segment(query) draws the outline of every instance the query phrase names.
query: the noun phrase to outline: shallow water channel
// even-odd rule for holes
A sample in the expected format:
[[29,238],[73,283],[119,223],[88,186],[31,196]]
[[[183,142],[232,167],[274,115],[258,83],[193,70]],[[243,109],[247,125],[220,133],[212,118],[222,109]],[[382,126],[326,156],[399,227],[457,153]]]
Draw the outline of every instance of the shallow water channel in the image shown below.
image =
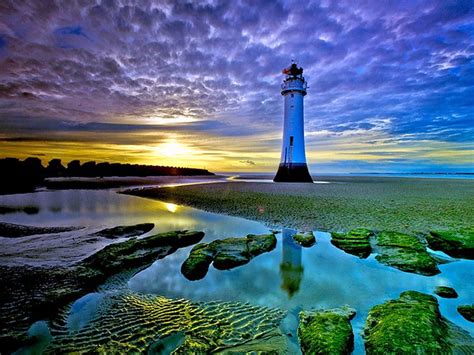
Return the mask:
[[[441,274],[429,277],[404,272],[379,264],[372,255],[365,260],[345,253],[332,245],[329,233],[315,232],[317,243],[311,248],[302,248],[293,242],[291,229],[284,229],[277,235],[278,243],[274,250],[256,257],[247,264],[228,271],[219,271],[211,266],[205,278],[198,281],[189,281],[181,275],[180,268],[192,247],[184,248],[154,263],[149,267],[130,278],[126,286],[135,293],[160,295],[172,299],[186,299],[194,302],[223,301],[237,301],[268,307],[274,307],[288,311],[281,325],[283,334],[287,334],[290,354],[298,351],[296,331],[299,311],[315,308],[328,308],[348,305],[357,310],[357,317],[352,321],[355,337],[355,354],[365,353],[361,334],[365,319],[370,308],[398,296],[404,290],[414,290],[431,294],[436,286],[441,285],[454,287],[459,295],[458,299],[444,299],[437,296],[442,316],[474,335],[474,325],[460,316],[455,308],[459,305],[472,303],[474,296],[474,261],[458,260],[440,266]],[[15,213],[0,215],[0,221],[40,226],[76,226],[107,227],[148,222],[155,223],[155,227],[149,234],[173,230],[203,230],[206,235],[203,242],[229,237],[242,237],[248,234],[268,233],[269,229],[264,224],[240,218],[217,214],[153,200],[118,194],[113,190],[61,190],[25,194],[0,196],[0,206],[34,206],[40,210],[35,214]],[[76,330],[89,320],[97,303],[97,295],[92,294],[83,297],[75,302],[68,317],[71,330]]]

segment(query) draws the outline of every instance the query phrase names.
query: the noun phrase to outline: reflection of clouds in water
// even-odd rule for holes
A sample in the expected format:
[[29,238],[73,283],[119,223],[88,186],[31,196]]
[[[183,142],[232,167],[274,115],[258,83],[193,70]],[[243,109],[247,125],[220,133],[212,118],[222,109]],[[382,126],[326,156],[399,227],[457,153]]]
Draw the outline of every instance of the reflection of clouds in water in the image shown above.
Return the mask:
[[[211,266],[205,279],[192,282],[185,279],[180,272],[181,265],[188,255],[190,248],[178,252],[154,264],[131,279],[128,284],[134,291],[155,293],[170,297],[183,297],[195,300],[232,300],[247,301],[257,304],[288,309],[299,308],[306,309],[336,307],[346,304],[358,310],[356,325],[361,328],[368,310],[373,306],[392,298],[398,298],[399,294],[406,290],[414,290],[431,294],[436,286],[448,279],[460,294],[460,298],[448,305],[455,311],[455,306],[468,301],[469,295],[473,294],[472,286],[465,282],[474,278],[471,261],[463,261],[466,267],[454,263],[442,265],[443,274],[431,277],[407,273],[379,264],[372,256],[365,260],[347,254],[331,245],[328,233],[316,233],[317,243],[314,247],[302,249],[302,264],[304,271],[299,291],[289,299],[286,291],[280,288],[281,284],[280,264],[283,257],[282,248],[278,246],[274,251],[257,256],[247,264],[232,270],[220,271]],[[452,321],[472,331],[474,328],[454,312],[448,312],[447,316]],[[441,306],[450,302],[440,298]],[[278,234],[278,244],[282,243],[282,236]]]
[[221,238],[231,236],[239,236],[251,233],[264,233],[268,231],[262,224],[240,218],[227,216],[219,215],[160,201],[132,196],[118,194],[112,190],[60,190],[56,191],[47,191],[35,193],[0,196],[0,204],[16,206],[33,205],[38,206],[40,210],[38,214],[28,215],[17,213],[2,216],[2,222],[47,226],[57,225],[68,226],[73,225],[111,227],[119,225],[146,223],[155,223],[155,230],[151,233],[182,229],[189,229],[203,230],[209,238]]

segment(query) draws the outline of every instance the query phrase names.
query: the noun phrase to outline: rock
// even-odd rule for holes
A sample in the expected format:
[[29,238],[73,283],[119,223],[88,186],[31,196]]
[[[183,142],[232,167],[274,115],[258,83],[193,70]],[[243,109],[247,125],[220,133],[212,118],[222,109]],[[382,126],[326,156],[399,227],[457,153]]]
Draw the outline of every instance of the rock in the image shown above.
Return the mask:
[[410,272],[430,276],[440,273],[436,261],[426,250],[423,244],[416,237],[401,233],[388,231],[384,231],[375,235],[378,254],[375,259],[383,264],[394,267],[402,271]]
[[0,222],[0,236],[8,238],[14,238],[32,235],[43,234],[49,234],[66,232],[81,229],[84,227],[39,227],[24,225],[15,224],[7,223]]
[[92,235],[93,236],[108,238],[110,239],[125,238],[136,236],[144,234],[148,232],[154,228],[154,223],[142,223],[144,224],[139,224],[127,226],[119,226],[107,229],[104,229]]
[[446,298],[457,298],[458,296],[457,292],[453,288],[445,286],[437,286],[434,292],[436,294],[441,297]]
[[430,234],[426,237],[429,247],[434,250],[440,250],[453,257],[459,258],[474,259],[474,226],[472,227],[464,228],[457,230],[434,231],[430,231]]
[[316,240],[312,232],[307,232],[305,233],[300,233],[294,234],[292,238],[295,242],[304,247],[309,247],[313,246],[316,242]]
[[82,266],[103,272],[109,276],[126,268],[133,268],[148,264],[157,259],[172,253],[181,247],[185,247],[199,242],[204,236],[204,232],[184,231],[173,231],[154,235],[140,239],[131,239],[120,243],[110,244],[98,252],[87,258],[81,264]]
[[407,291],[402,293],[398,299],[390,300],[383,304],[377,305],[370,310],[365,324],[364,333],[365,347],[367,354],[452,354],[457,346],[472,347],[473,340],[468,333],[450,323],[440,315],[437,299],[432,296],[414,291]]
[[226,239],[214,241],[209,245],[209,249],[215,252],[214,256],[213,265],[216,269],[223,270],[231,269],[245,264],[249,262],[252,257],[248,249],[248,243],[247,238],[228,238]]
[[474,305],[461,305],[457,307],[458,312],[467,320],[471,322],[474,322]]
[[331,233],[331,243],[340,249],[350,254],[357,256],[361,258],[367,258],[371,254],[372,250],[369,239],[374,233],[370,230],[363,228],[358,228],[352,230],[347,233]]
[[305,354],[351,354],[354,346],[354,339],[352,327],[350,321],[356,314],[355,310],[348,307],[342,307],[334,309],[311,311],[302,311],[299,315],[300,321],[298,329],[298,336],[302,353]]
[[208,269],[213,260],[215,252],[208,248],[208,244],[203,243],[195,246],[191,251],[188,257],[182,265],[181,270],[182,273],[187,279],[192,281],[197,280],[204,278],[208,271]]
[[190,280],[198,280],[204,278],[211,262],[216,269],[223,270],[231,269],[243,265],[247,263],[256,256],[274,249],[276,245],[276,238],[274,234],[267,235],[249,235],[244,238],[228,238],[220,240],[216,240],[208,244],[202,244],[198,245],[191,250],[190,254],[182,265],[181,270],[184,276]]

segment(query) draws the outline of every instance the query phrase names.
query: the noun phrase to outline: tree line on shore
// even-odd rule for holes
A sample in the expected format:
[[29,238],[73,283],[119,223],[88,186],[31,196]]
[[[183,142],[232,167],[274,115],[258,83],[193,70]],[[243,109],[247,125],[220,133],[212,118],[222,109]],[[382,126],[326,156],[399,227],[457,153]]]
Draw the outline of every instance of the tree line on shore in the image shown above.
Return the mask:
[[204,169],[177,167],[131,164],[127,164],[89,161],[81,164],[79,160],[74,160],[70,162],[65,166],[62,164],[61,159],[52,159],[45,168],[40,159],[35,157],[29,157],[22,161],[16,158],[8,158],[0,159],[0,193],[26,192],[33,191],[36,187],[41,186],[45,178],[52,177],[107,177],[116,176],[120,177],[129,176],[184,176],[207,175],[212,175],[214,174]]

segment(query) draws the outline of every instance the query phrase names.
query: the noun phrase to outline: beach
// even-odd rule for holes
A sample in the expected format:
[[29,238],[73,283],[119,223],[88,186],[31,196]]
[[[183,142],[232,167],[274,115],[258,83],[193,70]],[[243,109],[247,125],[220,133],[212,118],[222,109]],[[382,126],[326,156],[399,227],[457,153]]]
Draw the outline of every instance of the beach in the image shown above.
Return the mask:
[[289,227],[305,230],[336,231],[345,231],[355,228],[362,227],[379,230],[393,230],[417,233],[437,229],[469,227],[474,219],[474,181],[466,179],[431,179],[388,177],[360,177],[356,176],[328,177],[317,177],[315,184],[270,183],[233,180],[229,182],[201,185],[160,188],[150,188],[126,191],[125,193],[186,205],[212,212],[221,213],[258,220],[274,227]]

